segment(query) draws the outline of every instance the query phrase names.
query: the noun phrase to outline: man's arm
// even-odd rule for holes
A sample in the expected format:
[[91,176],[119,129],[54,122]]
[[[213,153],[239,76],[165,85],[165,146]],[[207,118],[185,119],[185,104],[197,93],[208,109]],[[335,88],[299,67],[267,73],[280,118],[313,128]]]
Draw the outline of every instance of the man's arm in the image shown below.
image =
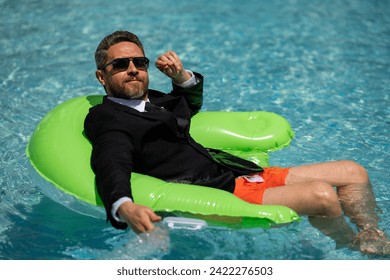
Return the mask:
[[[133,157],[134,147],[131,138],[122,129],[125,124],[115,121],[110,114],[106,114],[101,111],[96,112],[92,111],[87,117],[85,123],[85,130],[86,134],[93,144],[93,148],[91,160],[92,167],[95,173],[97,189],[105,207],[108,219],[114,228],[123,229],[129,225],[136,233],[152,230],[154,227],[152,223],[160,220],[161,218],[155,214],[151,208],[141,205],[132,202],[132,198],[130,178],[133,165]],[[119,206],[118,211],[113,211],[113,205],[120,200],[124,201]]]
[[201,109],[203,102],[203,78],[200,74],[185,70],[182,63],[180,59],[174,51],[169,51],[159,56],[154,65],[163,73],[172,80],[173,88],[172,95],[180,95],[185,98],[193,116]]
[[130,186],[130,178],[134,162],[133,161],[134,146],[132,140],[129,136],[123,129],[126,125],[114,117],[111,113],[104,109],[100,105],[91,109],[85,120],[84,129],[86,135],[91,141],[93,148],[91,158],[91,165],[95,174],[96,185],[100,197],[105,207],[108,219],[115,228],[122,229],[127,227],[126,221],[118,219],[117,215],[111,210],[114,203],[124,197],[131,202],[132,194]]
[[[96,138],[91,139],[93,147],[91,159],[91,164],[94,171],[97,189],[100,197],[106,209],[107,217],[108,219],[114,227],[122,229],[128,227],[122,222],[121,222],[112,215],[111,209],[114,202],[123,197],[132,198],[131,188],[129,187],[130,177],[133,165],[132,154],[133,146],[130,140],[123,132],[112,129],[111,131],[103,132],[102,134],[98,133]],[[108,124],[100,123],[102,130]],[[89,131],[87,127],[86,125],[86,131]],[[88,121],[87,124],[91,125]]]

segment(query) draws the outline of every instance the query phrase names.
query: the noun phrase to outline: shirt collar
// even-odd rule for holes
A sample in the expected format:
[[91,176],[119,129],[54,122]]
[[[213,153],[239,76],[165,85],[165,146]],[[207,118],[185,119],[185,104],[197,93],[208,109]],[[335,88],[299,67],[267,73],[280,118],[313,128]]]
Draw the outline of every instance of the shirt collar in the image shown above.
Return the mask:
[[134,99],[127,99],[119,98],[108,96],[107,98],[112,101],[117,103],[134,109],[140,112],[145,112],[145,103],[148,102],[149,102],[149,100],[145,101],[146,100]]

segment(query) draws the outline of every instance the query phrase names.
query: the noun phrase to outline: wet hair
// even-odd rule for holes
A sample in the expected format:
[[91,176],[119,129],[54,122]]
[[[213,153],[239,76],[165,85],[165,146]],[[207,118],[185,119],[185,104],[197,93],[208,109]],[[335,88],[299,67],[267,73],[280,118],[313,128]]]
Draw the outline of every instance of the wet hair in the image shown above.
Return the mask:
[[145,53],[144,50],[142,43],[136,35],[130,32],[126,31],[116,31],[103,38],[103,39],[98,46],[95,52],[95,60],[97,68],[98,69],[100,69],[105,65],[107,56],[107,52],[110,47],[118,43],[123,42],[130,42],[134,43],[141,48],[142,52]]

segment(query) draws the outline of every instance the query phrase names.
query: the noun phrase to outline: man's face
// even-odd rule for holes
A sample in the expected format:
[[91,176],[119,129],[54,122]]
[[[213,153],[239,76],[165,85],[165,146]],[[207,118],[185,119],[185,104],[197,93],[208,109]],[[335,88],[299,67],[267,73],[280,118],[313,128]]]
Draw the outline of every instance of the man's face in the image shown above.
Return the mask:
[[[107,66],[102,70],[96,70],[96,76],[99,81],[105,88],[108,96],[117,97],[127,99],[146,99],[148,90],[149,81],[147,69],[141,67],[137,68],[131,60],[128,67],[126,70],[122,69],[116,69],[111,64]],[[107,63],[111,63],[114,59],[123,58],[145,57],[143,51],[136,44],[129,42],[121,42],[114,45],[109,48],[107,54]]]

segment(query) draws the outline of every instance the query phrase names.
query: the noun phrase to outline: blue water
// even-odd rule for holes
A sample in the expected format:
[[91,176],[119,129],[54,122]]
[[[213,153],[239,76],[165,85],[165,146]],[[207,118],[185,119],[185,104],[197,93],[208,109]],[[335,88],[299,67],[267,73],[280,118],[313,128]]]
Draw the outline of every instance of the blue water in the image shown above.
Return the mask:
[[[229,230],[211,228],[197,232],[182,230],[168,231],[160,224],[157,231],[149,236],[138,236],[128,231],[117,231],[105,223],[104,219],[80,214],[49,198],[39,180],[29,175],[31,170],[25,155],[25,147],[34,128],[47,112],[62,101],[78,96],[103,92],[94,75],[93,52],[103,36],[117,29],[128,29],[138,34],[144,43],[148,57],[153,60],[161,53],[173,48],[180,55],[187,69],[201,72],[205,77],[205,95],[204,110],[223,110],[238,111],[265,110],[279,113],[289,120],[295,132],[295,138],[289,148],[271,154],[270,164],[288,166],[329,160],[346,159],[356,160],[368,169],[381,212],[381,226],[390,236],[390,191],[388,178],[390,167],[389,132],[390,50],[390,1],[338,0],[301,0],[249,1],[217,0],[177,1],[173,0],[139,1],[78,1],[74,0],[40,1],[0,0],[0,156],[0,259],[368,259],[366,255],[344,248],[336,248],[334,242],[312,227],[304,216],[301,222],[274,229]],[[151,88],[168,91],[171,85],[156,69],[150,69]]]

